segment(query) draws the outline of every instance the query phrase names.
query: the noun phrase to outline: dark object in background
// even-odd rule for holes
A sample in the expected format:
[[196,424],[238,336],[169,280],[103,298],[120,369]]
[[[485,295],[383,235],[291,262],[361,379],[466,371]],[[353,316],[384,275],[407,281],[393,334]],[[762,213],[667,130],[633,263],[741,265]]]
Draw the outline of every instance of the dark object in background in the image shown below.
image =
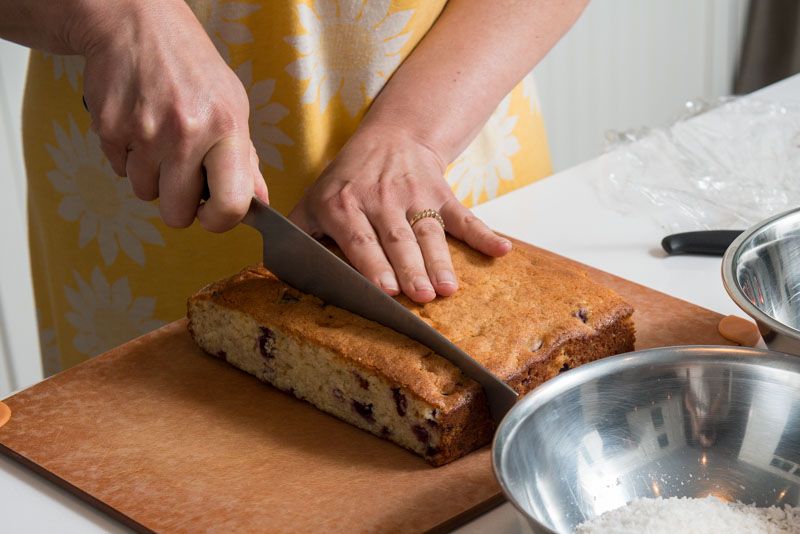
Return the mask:
[[754,0],[750,2],[746,33],[743,44],[734,85],[734,94],[746,94],[800,72],[800,3],[796,0]]
[[662,248],[670,255],[686,254],[703,255],[722,256],[731,244],[742,232],[742,230],[706,230],[674,234],[666,236],[662,241]]

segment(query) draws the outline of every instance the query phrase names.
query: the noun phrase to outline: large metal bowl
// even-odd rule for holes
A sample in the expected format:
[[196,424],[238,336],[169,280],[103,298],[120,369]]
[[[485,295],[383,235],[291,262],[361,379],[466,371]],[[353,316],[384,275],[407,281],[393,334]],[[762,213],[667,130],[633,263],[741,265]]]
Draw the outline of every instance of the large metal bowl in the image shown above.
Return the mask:
[[778,215],[757,224],[738,237],[727,250],[723,258],[722,275],[725,288],[735,303],[756,321],[767,346],[774,350],[800,355],[800,209],[795,209]]
[[528,519],[535,532],[571,533],[575,526],[606,511],[621,507],[637,497],[709,496],[763,506],[800,503],[800,358],[758,349],[731,347],[674,347],[636,352],[605,359],[564,373],[533,391],[516,405],[503,420],[494,439],[493,458],[494,471],[506,496]]

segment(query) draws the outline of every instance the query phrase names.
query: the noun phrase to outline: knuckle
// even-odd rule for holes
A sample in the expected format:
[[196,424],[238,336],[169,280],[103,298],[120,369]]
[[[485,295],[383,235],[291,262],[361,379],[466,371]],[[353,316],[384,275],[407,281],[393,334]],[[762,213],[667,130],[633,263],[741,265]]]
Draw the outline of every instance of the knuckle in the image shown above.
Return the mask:
[[399,277],[407,280],[411,280],[419,276],[426,276],[425,272],[415,265],[411,264],[405,264],[395,268],[396,272]]
[[415,196],[420,192],[421,186],[421,182],[418,177],[410,173],[405,173],[399,177],[398,181],[402,188],[405,193]]
[[406,171],[395,175],[392,177],[391,182],[404,188],[412,187],[416,187],[418,181],[415,174]]
[[374,233],[366,232],[355,231],[350,234],[348,238],[348,242],[352,245],[358,247],[366,247],[373,246],[377,245],[378,241]]
[[133,125],[133,140],[138,143],[144,144],[148,144],[154,140],[158,132],[158,126],[156,118],[150,112],[141,112],[134,114]]
[[418,238],[423,239],[443,235],[440,225],[436,221],[430,220],[421,220],[414,225],[414,230]]
[[386,242],[390,244],[406,243],[411,242],[416,242],[416,236],[410,228],[397,226],[387,229],[385,236]]
[[450,262],[442,258],[438,258],[429,262],[429,267],[430,265],[432,271],[437,272],[445,270],[453,271],[453,268]]
[[352,186],[347,184],[335,193],[326,199],[323,203],[327,209],[333,212],[343,212],[345,213],[353,211],[358,205],[358,201],[356,196],[352,190]]
[[462,216],[462,222],[467,226],[472,226],[478,222],[478,218],[473,214],[471,213],[467,213]]
[[391,175],[386,173],[382,173],[379,178],[376,189],[376,193],[380,203],[383,205],[394,205],[398,197],[412,198],[417,197],[420,189],[419,179],[411,172],[406,172],[396,175]]
[[175,110],[170,117],[170,127],[179,139],[191,138],[197,136],[203,129],[203,118],[197,113],[192,111],[180,110]]

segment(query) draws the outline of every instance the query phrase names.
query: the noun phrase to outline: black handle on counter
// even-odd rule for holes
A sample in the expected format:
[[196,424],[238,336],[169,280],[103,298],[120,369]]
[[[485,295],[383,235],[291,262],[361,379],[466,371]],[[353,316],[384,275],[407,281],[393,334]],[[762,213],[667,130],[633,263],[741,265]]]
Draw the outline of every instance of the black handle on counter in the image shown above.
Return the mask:
[[662,247],[669,255],[688,254],[722,256],[731,244],[742,232],[742,230],[706,230],[673,234],[665,237],[662,241]]

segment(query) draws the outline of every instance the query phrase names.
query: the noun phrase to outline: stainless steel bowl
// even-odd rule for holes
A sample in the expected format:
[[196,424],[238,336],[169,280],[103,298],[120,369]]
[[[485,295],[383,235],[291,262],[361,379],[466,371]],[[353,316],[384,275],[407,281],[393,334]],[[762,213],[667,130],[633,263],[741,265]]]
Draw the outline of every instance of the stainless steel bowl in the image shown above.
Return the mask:
[[735,240],[727,250],[723,258],[722,273],[725,288],[735,303],[756,321],[767,346],[774,350],[800,355],[800,208],[777,215],[759,223],[745,232]]
[[623,505],[638,497],[709,496],[761,506],[780,504],[800,505],[800,358],[764,350],[734,347],[694,347],[654,349],[612,357],[571,370],[544,384],[522,399],[505,417],[494,438],[493,459],[494,471],[507,498],[526,516],[535,532],[572,532],[579,523]]

